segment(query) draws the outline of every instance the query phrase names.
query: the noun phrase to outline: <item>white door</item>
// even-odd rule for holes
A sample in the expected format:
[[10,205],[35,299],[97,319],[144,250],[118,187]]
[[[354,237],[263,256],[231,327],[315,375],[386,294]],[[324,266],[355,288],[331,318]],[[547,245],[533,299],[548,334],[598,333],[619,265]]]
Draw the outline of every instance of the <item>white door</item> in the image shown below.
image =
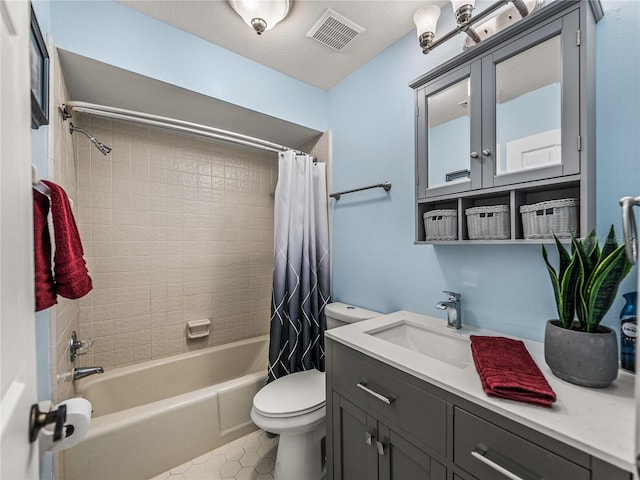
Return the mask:
[[30,29],[30,6],[27,0],[0,0],[0,396],[0,479],[5,480],[38,479],[38,442],[28,443],[28,421],[31,404],[36,402],[34,285],[33,280],[33,249],[32,200],[30,173],[31,156],[29,47]]

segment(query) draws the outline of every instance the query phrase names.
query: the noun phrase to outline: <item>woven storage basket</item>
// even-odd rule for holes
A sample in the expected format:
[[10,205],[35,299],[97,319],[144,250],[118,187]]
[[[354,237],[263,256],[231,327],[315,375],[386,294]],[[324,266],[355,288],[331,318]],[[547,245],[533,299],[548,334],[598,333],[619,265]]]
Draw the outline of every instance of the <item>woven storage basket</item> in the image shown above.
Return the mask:
[[579,200],[575,198],[567,198],[558,200],[546,201],[534,204],[520,206],[520,212],[522,216],[524,239],[552,238],[554,233],[559,238],[566,238],[577,232],[578,224],[578,212]]
[[469,239],[473,240],[480,239],[506,239],[510,238],[510,219],[509,206],[505,205],[496,205],[494,206],[482,206],[469,208],[465,210],[467,221]]
[[427,212],[423,214],[423,218],[425,227],[425,237],[427,241],[434,240],[457,240],[457,210],[453,209],[439,209]]

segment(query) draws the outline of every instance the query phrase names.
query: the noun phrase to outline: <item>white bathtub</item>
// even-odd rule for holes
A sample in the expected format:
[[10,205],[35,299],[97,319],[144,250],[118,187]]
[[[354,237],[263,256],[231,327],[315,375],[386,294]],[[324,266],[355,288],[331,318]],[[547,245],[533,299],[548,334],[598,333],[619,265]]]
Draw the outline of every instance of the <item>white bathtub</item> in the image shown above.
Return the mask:
[[93,405],[93,414],[87,439],[63,453],[65,480],[145,480],[231,441],[256,429],[250,418],[253,395],[265,384],[268,352],[268,336],[263,336],[116,369],[78,381],[76,389],[78,396],[86,397]]

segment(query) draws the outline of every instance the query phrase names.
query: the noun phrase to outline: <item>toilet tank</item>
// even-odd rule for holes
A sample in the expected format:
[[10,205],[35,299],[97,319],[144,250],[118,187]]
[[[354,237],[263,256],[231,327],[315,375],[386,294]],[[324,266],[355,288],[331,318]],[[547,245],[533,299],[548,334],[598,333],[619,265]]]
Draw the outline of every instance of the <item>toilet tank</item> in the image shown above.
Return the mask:
[[372,318],[383,314],[382,313],[373,311],[358,307],[339,302],[326,304],[325,313],[327,325],[326,328],[329,329]]

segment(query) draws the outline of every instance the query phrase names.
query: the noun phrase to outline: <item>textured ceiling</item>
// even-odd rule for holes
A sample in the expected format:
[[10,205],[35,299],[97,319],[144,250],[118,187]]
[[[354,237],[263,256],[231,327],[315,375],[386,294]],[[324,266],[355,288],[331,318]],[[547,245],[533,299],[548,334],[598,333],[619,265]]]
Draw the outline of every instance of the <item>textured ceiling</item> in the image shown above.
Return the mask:
[[[152,1],[120,0],[121,3],[182,30],[189,32],[220,46],[320,89],[327,90],[414,28],[413,15],[420,6],[428,3],[445,4],[447,0],[349,0],[335,1],[293,0],[290,14],[272,29],[259,36],[236,14],[226,0],[156,0]],[[339,53],[305,35],[329,7],[365,29]]]

